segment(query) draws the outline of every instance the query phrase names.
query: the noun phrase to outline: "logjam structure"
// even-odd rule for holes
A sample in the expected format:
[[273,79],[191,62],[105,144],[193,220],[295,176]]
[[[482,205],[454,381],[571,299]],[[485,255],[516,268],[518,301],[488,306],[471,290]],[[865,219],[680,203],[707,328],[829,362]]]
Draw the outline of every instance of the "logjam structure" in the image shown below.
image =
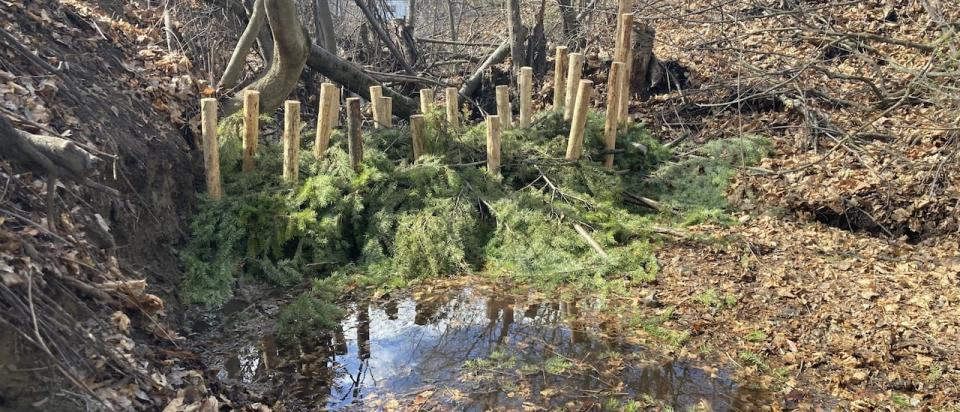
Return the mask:
[[[652,410],[956,410],[960,405],[960,153],[960,7],[956,1],[666,1],[649,4],[629,0],[485,1],[173,0],[0,0],[0,409],[189,411],[335,409],[342,406],[394,410],[461,410],[478,398],[496,400],[491,409]],[[371,329],[376,322],[396,322],[396,303],[411,293],[416,327],[470,328],[479,319],[447,317],[434,299],[449,289],[501,291],[486,301],[480,351],[402,384],[394,378],[418,365],[382,373],[375,343],[389,328]],[[329,370],[355,351],[361,368],[348,391],[363,404],[328,403]],[[519,328],[539,327],[543,313],[557,314],[560,345],[516,339]],[[217,319],[236,306],[241,321],[212,325],[227,341],[180,327]],[[443,333],[445,342],[459,348],[460,333]],[[621,385],[627,376],[643,376],[641,385]]]

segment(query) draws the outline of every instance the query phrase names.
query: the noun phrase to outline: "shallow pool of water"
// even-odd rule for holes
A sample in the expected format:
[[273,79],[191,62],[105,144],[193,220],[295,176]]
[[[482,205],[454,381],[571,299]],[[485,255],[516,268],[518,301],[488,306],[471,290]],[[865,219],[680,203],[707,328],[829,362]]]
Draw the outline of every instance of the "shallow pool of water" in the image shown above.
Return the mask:
[[624,343],[615,332],[587,319],[594,308],[588,301],[545,302],[472,288],[451,288],[437,292],[419,293],[351,307],[341,325],[330,337],[309,346],[277,344],[265,319],[269,319],[276,306],[234,304],[232,313],[200,323],[204,333],[222,337],[213,340],[203,358],[223,381],[244,384],[253,392],[280,399],[290,410],[415,408],[425,410],[552,409],[562,407],[579,410],[625,405],[632,400],[680,409],[695,407],[710,410],[749,410],[765,403],[764,393],[733,381],[728,371],[665,358],[657,350]]

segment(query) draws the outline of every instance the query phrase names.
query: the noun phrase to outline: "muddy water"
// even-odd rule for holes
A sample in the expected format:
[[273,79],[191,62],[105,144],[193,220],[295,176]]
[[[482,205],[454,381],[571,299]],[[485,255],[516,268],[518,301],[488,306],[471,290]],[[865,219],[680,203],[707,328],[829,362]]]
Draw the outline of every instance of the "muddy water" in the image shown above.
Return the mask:
[[258,303],[233,302],[220,313],[195,318],[194,331],[210,339],[203,360],[223,383],[241,385],[255,398],[279,399],[291,410],[352,410],[410,408],[417,410],[566,409],[580,410],[623,407],[631,400],[640,400],[642,405],[669,406],[682,410],[692,407],[710,410],[751,410],[765,403],[764,393],[735,382],[727,371],[663,358],[656,349],[627,344],[613,332],[586,319],[593,308],[589,302],[539,302],[468,288],[457,288],[405,296],[370,304],[354,305],[338,329],[327,338],[304,345],[282,345],[274,339],[271,325],[278,306],[269,299],[257,299]]

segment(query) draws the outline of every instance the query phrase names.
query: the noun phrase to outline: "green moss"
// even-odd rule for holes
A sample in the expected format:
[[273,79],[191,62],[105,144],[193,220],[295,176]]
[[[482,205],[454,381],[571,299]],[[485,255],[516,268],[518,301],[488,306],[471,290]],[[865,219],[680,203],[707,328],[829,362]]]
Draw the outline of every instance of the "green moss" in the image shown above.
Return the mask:
[[750,342],[762,342],[766,340],[767,336],[763,331],[759,330],[755,330],[745,335],[744,339]]
[[729,293],[721,295],[714,289],[711,288],[694,296],[694,300],[712,309],[722,309],[734,307],[737,302],[737,297]]

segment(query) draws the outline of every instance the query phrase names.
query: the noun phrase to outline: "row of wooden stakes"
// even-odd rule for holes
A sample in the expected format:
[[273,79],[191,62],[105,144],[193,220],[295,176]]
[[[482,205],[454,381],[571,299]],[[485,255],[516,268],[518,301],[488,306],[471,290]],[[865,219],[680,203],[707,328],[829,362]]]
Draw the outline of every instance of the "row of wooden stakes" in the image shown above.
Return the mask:
[[[566,150],[566,160],[577,160],[582,156],[584,135],[593,87],[593,81],[581,78],[584,58],[580,53],[568,53],[566,47],[558,46],[556,50],[553,109],[564,111],[564,119],[572,122]],[[627,121],[627,105],[629,93],[630,51],[625,45],[629,44],[633,15],[625,13],[620,15],[614,62],[609,73],[606,117],[604,129],[605,165],[612,169],[618,126]],[[201,102],[203,149],[208,195],[218,200],[222,195],[217,132],[217,99],[204,97]],[[487,144],[487,171],[493,175],[500,172],[500,138],[502,131],[514,127],[508,85],[496,86],[497,114],[486,116]],[[299,162],[301,105],[299,101],[289,100],[284,104],[283,161],[283,181],[293,184],[298,182]],[[333,129],[339,123],[340,91],[333,83],[322,83],[314,149],[314,153],[318,159],[326,152]],[[244,172],[252,171],[259,138],[259,92],[246,89],[243,93],[242,168]],[[360,97],[345,98],[349,160],[352,168],[358,171],[363,157]],[[425,153],[425,113],[431,111],[435,104],[433,89],[421,89],[420,94],[420,113],[409,118],[414,162]],[[530,127],[532,115],[533,70],[529,67],[521,67],[518,78],[520,107],[518,126],[523,128]],[[383,96],[382,86],[370,86],[370,106],[374,128],[392,128],[392,98]],[[446,105],[446,119],[451,127],[460,127],[460,111],[458,91],[454,86],[445,89]]]

